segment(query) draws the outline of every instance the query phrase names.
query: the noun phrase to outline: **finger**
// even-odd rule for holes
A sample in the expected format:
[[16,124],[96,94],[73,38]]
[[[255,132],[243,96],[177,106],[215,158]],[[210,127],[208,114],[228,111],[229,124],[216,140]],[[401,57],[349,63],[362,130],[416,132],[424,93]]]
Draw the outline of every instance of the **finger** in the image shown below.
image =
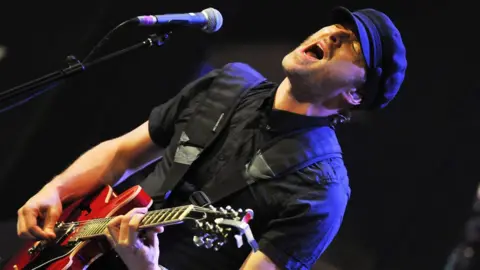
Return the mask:
[[159,226],[157,227],[151,228],[158,233],[163,233],[164,231],[164,227],[163,226]]
[[107,227],[116,228],[118,229],[119,228],[123,217],[124,217],[123,215],[119,215],[114,217],[108,222]]
[[[149,210],[146,208],[134,208],[122,217],[122,220],[120,226],[118,241],[119,244],[127,246],[132,244],[132,241],[128,240],[132,237],[133,239],[139,235],[136,232],[138,226],[138,224],[134,231],[134,229],[130,229],[130,227],[136,225],[134,224],[130,224],[130,222],[133,216],[137,214],[143,214],[143,215]],[[134,234],[131,237],[130,234]]]
[[128,225],[128,237],[127,242],[128,240],[128,245],[131,245],[137,240],[138,236],[138,230],[140,222],[143,218],[145,214],[141,213],[143,214],[134,214],[130,220],[129,224]]
[[122,220],[123,216],[118,216],[114,218],[107,224],[107,226],[108,234],[113,242],[112,246],[114,246],[114,247],[118,244],[119,240],[118,238],[119,236],[119,227]]
[[113,238],[108,229],[108,226],[107,228],[104,233],[104,234],[106,237],[108,241],[113,248],[116,246],[116,242]]
[[27,229],[26,230],[25,222],[23,216],[19,216],[18,218],[17,225],[17,234],[20,238],[27,239],[35,239],[35,237],[29,233]]
[[148,212],[148,208],[146,207],[137,207],[139,208],[134,208],[127,213],[126,215],[129,216],[133,216],[134,214],[141,213],[146,214]]
[[146,231],[145,236],[144,244],[151,247],[158,247],[159,245],[158,234],[159,232],[157,228],[153,228]]
[[37,224],[38,210],[36,210],[28,208],[23,208],[22,214],[23,218],[24,216],[25,228],[28,232],[30,234],[35,238],[44,239],[48,239],[49,235],[44,232]]
[[134,241],[138,236],[138,231],[137,233],[139,223],[142,218],[143,218],[144,214],[140,214],[134,213],[138,211],[133,211],[131,212],[130,212],[122,218],[122,222],[120,226],[119,237],[119,243],[123,246],[131,246],[134,242]]
[[25,222],[22,213],[22,208],[19,208],[17,212],[17,235],[20,237],[28,236],[24,234],[26,234],[27,230],[25,226]]
[[44,225],[44,229],[45,233],[49,235],[51,238],[55,238],[56,236],[54,230],[55,225],[61,213],[60,209],[59,209],[55,207],[49,207],[47,210]]

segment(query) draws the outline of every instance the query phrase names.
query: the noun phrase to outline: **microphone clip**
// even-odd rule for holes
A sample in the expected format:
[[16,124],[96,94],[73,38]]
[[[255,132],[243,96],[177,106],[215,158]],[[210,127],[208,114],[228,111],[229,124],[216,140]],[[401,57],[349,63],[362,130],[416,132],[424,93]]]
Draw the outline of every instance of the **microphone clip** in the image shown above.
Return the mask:
[[160,47],[161,46],[170,38],[171,31],[167,33],[163,33],[159,35],[157,34],[152,34],[143,42],[148,42],[148,47],[151,47],[155,45]]

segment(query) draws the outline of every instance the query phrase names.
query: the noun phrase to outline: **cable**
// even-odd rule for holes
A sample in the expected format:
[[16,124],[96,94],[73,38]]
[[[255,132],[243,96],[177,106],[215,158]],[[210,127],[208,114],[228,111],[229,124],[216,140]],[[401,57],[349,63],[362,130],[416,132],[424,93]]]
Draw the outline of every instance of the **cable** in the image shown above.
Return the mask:
[[113,34],[114,33],[121,28],[126,25],[133,22],[134,20],[130,19],[132,20],[127,20],[119,24],[114,28],[109,31],[92,49],[83,60],[83,63],[85,63],[92,58],[95,53],[108,41]]

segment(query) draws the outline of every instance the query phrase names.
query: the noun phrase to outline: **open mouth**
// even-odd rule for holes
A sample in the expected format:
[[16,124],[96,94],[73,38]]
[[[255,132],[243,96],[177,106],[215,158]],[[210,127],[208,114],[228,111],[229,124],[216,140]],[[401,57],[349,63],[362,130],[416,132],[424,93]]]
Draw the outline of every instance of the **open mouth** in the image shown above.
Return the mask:
[[322,49],[319,45],[320,44],[312,44],[312,45],[308,47],[304,50],[304,54],[317,60],[319,60],[323,59],[324,55],[324,53]]

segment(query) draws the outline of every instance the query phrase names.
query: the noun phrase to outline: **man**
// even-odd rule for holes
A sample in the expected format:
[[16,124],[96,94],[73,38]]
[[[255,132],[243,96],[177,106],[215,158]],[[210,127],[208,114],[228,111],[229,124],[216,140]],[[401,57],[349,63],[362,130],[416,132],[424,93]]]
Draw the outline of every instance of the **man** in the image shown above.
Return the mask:
[[[278,85],[266,81],[255,86],[242,96],[229,123],[211,146],[204,151],[187,172],[182,182],[169,198],[173,206],[188,203],[189,195],[195,190],[210,190],[246,182],[245,168],[260,149],[294,132],[300,137],[311,131],[317,132],[311,143],[327,141],[318,147],[325,149],[339,149],[334,130],[334,125],[346,118],[341,115],[353,109],[371,110],[385,107],[394,97],[402,84],[406,68],[405,49],[398,30],[386,15],[371,8],[352,12],[340,7],[333,11],[334,24],[323,28],[305,40],[300,46],[284,57],[282,63],[287,77]],[[217,251],[195,247],[191,241],[192,235],[187,227],[172,226],[156,240],[157,230],[140,239],[135,231],[146,209],[135,209],[123,216],[119,216],[110,223],[108,238],[129,269],[158,269],[157,260],[160,256],[160,264],[170,269],[309,269],[331,242],[339,229],[350,194],[347,172],[341,156],[333,152],[330,156],[276,177],[259,180],[217,201],[218,206],[230,205],[234,208],[253,208],[256,217],[249,223],[259,244],[259,251],[251,253],[248,245],[240,249],[228,244]],[[177,141],[188,120],[197,114],[196,108],[201,105],[199,97],[204,97],[215,79],[221,73],[221,69],[212,72],[185,87],[176,97],[154,109],[148,121],[125,135],[103,142],[87,152],[28,201],[18,212],[18,235],[28,238],[54,238],[52,227],[62,210],[62,203],[80,198],[104,185],[114,185],[121,176],[158,157],[159,148],[166,148],[163,159],[157,165],[153,173],[148,176],[146,190],[154,195],[152,184],[158,186],[165,182],[166,175],[176,159]],[[45,216],[43,229],[37,225],[37,218]]]

